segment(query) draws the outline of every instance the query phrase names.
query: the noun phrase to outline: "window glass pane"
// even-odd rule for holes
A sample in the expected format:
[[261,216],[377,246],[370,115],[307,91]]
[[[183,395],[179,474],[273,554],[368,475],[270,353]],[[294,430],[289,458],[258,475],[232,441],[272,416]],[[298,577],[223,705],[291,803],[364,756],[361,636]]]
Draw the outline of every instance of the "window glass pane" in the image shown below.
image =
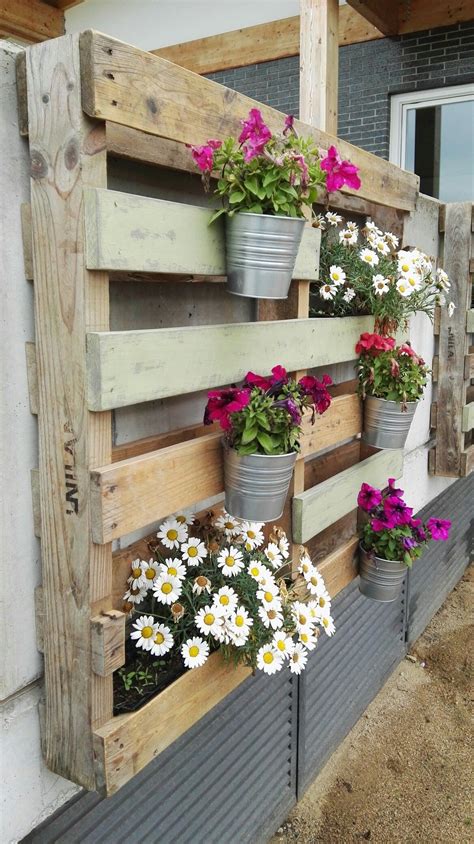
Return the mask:
[[408,108],[406,114],[406,131],[405,154],[405,168],[413,173],[415,168],[415,132],[416,110],[415,108]]

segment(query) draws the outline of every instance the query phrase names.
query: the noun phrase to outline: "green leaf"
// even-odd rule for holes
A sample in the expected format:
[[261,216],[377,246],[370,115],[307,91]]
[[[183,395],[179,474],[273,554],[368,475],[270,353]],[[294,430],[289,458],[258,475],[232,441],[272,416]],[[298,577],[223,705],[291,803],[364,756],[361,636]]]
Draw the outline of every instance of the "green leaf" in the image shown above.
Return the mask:
[[259,424],[263,429],[267,431],[271,431],[271,427],[265,414],[261,412],[260,412],[256,414],[256,420],[257,418]]
[[246,193],[240,190],[236,190],[232,192],[231,193],[229,197],[229,201],[234,204],[240,202],[245,199]]
[[258,431],[258,426],[254,424],[249,425],[251,426],[246,426],[242,434],[241,441],[243,445],[247,444],[255,439],[257,435]]
[[271,454],[274,450],[276,445],[273,439],[269,434],[264,431],[259,431],[257,435],[258,441],[266,453]]
[[210,225],[217,219],[222,215],[226,213],[226,209],[222,208],[214,212],[211,217],[209,221],[208,225]]

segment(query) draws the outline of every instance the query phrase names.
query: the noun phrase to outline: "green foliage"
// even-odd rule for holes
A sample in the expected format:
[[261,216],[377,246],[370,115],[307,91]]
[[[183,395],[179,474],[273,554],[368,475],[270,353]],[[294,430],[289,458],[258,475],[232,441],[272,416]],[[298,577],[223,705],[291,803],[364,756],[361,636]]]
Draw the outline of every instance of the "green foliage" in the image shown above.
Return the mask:
[[369,353],[360,355],[358,366],[359,393],[364,399],[366,395],[402,403],[418,401],[422,397],[429,370],[420,357],[400,352],[400,349],[407,348],[402,346],[389,351],[381,352],[375,355]]
[[371,526],[369,521],[362,529],[362,544],[365,550],[373,552],[376,556],[389,561],[403,561],[410,569],[414,560],[422,555],[426,547],[426,543],[421,543],[415,546],[409,551],[404,548],[403,543],[403,539],[411,539],[413,535],[413,529],[408,525],[400,525],[384,531],[375,532]]
[[160,672],[165,664],[164,660],[155,659],[150,663],[142,659],[138,658],[135,664],[135,669],[129,670],[126,666],[119,669],[117,673],[121,680],[125,691],[134,691],[141,695],[143,695],[148,687],[153,687],[157,685]]
[[279,395],[275,397],[264,394],[257,389],[252,390],[250,402],[244,409],[232,415],[232,432],[230,444],[239,454],[261,454],[276,455],[289,453],[300,449],[299,440],[301,429],[300,425],[293,422],[286,407],[277,405],[277,401],[283,401],[288,398],[293,399],[298,407],[302,405],[302,398],[295,381],[289,381],[287,385],[283,386]]

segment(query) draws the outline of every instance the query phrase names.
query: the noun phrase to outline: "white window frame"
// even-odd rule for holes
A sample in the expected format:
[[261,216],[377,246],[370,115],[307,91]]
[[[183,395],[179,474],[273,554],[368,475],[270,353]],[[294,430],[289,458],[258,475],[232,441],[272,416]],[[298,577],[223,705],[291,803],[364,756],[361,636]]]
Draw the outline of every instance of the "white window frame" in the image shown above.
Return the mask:
[[388,160],[405,170],[406,123],[408,109],[420,106],[427,107],[441,105],[448,102],[460,102],[474,99],[474,84],[463,85],[403,93],[391,96],[390,143]]

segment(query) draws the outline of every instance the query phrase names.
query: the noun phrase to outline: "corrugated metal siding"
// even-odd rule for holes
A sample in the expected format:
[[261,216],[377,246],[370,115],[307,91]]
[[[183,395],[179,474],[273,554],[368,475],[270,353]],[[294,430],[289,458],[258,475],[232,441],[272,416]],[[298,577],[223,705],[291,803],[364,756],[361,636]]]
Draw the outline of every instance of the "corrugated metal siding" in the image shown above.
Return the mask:
[[287,671],[271,678],[261,675],[249,679],[184,736],[108,800],[102,800],[95,794],[82,794],[22,841],[37,844],[146,844],[255,844],[266,841],[286,815],[296,799],[296,715],[298,683]]
[[422,510],[419,515],[426,520],[431,514],[450,519],[452,523],[451,535],[447,543],[439,542],[431,544],[423,556],[415,564],[409,574],[408,583],[408,640],[410,644],[419,637],[431,619],[462,575],[469,561],[474,555],[474,472],[468,477],[458,481],[450,487]]
[[381,687],[387,675],[405,652],[405,589],[399,600],[389,604],[378,604],[362,596],[358,590],[358,578],[334,600],[333,614],[338,629],[333,639],[323,638],[314,652],[300,681],[299,706],[298,777],[298,796],[299,798]]

